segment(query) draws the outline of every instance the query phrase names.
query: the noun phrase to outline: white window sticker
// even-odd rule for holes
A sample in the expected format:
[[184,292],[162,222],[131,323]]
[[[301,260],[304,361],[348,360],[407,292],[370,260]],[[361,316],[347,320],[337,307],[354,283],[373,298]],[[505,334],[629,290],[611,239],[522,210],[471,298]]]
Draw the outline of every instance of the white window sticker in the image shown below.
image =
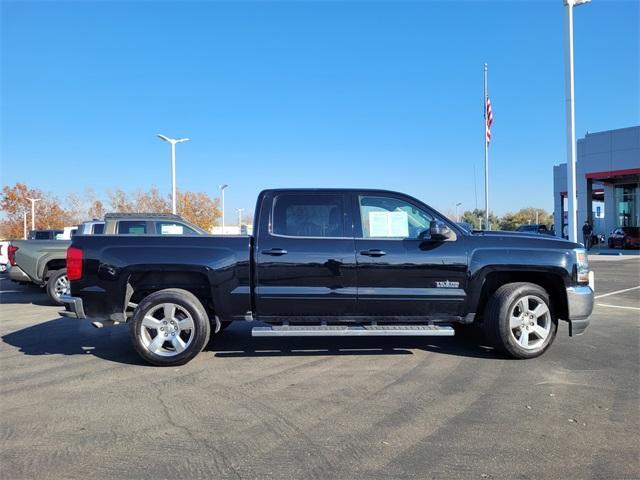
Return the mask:
[[369,233],[370,237],[396,237],[405,238],[409,236],[408,220],[408,216],[406,212],[401,211],[399,212],[369,212]]
[[183,226],[174,224],[162,224],[161,227],[161,234],[164,235],[182,235],[184,230]]

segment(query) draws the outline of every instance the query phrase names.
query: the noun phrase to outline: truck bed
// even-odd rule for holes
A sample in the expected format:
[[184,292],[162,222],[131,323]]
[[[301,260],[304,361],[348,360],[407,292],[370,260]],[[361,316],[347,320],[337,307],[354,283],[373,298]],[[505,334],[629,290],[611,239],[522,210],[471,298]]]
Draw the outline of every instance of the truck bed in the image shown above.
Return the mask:
[[35,284],[42,284],[46,283],[45,272],[48,264],[54,261],[61,261],[63,266],[66,255],[66,250],[72,242],[61,240],[17,240],[10,243],[18,248],[15,253],[15,263]]
[[[251,309],[250,267],[252,236],[224,236],[204,235],[200,236],[124,235],[74,236],[73,246],[83,251],[83,279],[72,282],[71,295],[86,298],[87,315],[119,321],[125,320],[122,306],[137,302],[140,298],[118,298],[129,290],[127,284],[132,285],[138,295],[142,295],[145,290],[153,290],[157,283],[171,277],[177,288],[184,285],[192,289],[195,284],[210,302],[216,313],[223,320],[242,319]],[[110,296],[118,295],[117,299]]]

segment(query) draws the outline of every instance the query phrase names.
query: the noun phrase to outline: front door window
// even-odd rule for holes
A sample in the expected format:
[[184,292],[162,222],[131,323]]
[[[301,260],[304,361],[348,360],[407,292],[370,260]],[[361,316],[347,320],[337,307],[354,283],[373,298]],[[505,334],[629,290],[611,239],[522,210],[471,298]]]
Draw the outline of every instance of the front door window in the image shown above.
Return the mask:
[[431,215],[405,201],[393,197],[373,196],[360,196],[360,207],[362,231],[363,238],[418,239],[420,234],[429,229],[431,223],[434,219]]

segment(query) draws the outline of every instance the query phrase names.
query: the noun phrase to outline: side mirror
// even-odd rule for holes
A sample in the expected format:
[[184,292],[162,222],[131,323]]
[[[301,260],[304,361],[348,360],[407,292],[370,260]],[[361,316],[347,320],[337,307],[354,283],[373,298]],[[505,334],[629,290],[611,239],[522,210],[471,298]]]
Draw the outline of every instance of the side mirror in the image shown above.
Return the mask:
[[435,220],[430,222],[430,226],[429,230],[425,231],[420,234],[420,239],[427,241],[432,241],[436,242],[445,241],[450,239],[454,237],[454,233],[452,231],[447,225],[440,221]]

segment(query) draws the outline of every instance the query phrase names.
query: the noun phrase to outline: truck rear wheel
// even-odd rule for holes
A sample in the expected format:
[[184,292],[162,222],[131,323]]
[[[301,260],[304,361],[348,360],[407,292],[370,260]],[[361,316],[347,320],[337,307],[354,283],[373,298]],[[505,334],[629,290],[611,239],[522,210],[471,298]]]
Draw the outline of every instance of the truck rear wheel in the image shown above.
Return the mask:
[[51,271],[46,284],[46,292],[52,302],[56,305],[63,305],[61,298],[64,295],[69,294],[69,280],[68,280],[66,268],[55,270],[56,271]]
[[548,293],[544,289],[537,285],[529,283],[510,283],[499,288],[490,299],[485,309],[484,328],[487,339],[500,351],[514,358],[521,359],[534,358],[542,354],[552,343],[557,333],[557,320],[551,306]]
[[149,363],[160,366],[173,366],[185,364],[201,352],[209,340],[211,330],[208,316],[201,302],[190,292],[180,289],[165,289],[153,293],[144,298],[138,305],[130,322],[130,334],[133,345],[138,354]]

